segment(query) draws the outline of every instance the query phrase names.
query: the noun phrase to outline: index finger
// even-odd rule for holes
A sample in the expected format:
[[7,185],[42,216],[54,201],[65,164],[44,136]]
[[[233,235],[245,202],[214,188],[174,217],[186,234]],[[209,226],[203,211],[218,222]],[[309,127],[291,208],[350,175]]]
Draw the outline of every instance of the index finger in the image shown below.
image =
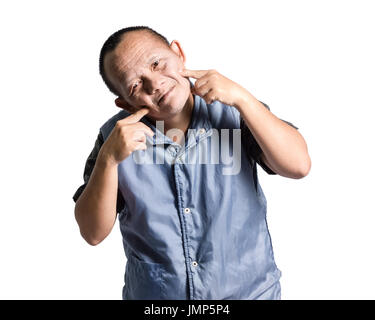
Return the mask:
[[138,122],[141,118],[150,112],[150,110],[149,109],[144,107],[144,108],[141,109],[133,113],[129,116],[120,121],[124,123],[134,123]]
[[191,77],[197,79],[201,78],[202,77],[208,73],[208,70],[193,70],[185,69],[180,71],[181,75],[187,77]]

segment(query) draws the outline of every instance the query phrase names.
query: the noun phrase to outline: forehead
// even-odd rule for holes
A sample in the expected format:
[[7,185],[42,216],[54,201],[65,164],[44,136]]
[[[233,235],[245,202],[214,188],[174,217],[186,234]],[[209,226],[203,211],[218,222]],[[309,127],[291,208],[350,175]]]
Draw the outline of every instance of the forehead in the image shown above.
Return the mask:
[[123,38],[114,51],[107,56],[114,71],[122,74],[137,70],[137,68],[145,67],[149,64],[151,59],[155,56],[163,54],[168,54],[172,53],[167,44],[160,39],[146,31],[133,31],[123,35]]

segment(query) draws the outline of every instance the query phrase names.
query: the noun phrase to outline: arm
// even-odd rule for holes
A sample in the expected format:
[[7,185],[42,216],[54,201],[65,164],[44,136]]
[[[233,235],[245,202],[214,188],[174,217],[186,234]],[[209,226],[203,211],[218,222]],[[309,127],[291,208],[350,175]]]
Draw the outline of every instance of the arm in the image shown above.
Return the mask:
[[297,130],[274,115],[266,108],[264,108],[261,102],[247,92],[236,106],[249,129],[258,143],[263,152],[261,156],[262,161],[271,169],[276,173],[282,176],[298,179],[306,176],[311,168],[311,161],[307,150],[307,146],[303,137]]
[[311,166],[311,161],[307,150],[307,146],[302,136],[297,130],[274,115],[268,110],[249,92],[241,86],[220,74],[215,70],[189,70],[185,69],[180,71],[180,75],[197,79],[192,89],[193,93],[197,94],[203,98],[207,104],[211,104],[214,100],[218,100],[229,106],[233,106],[239,111],[247,126],[262,150],[264,155],[262,159],[276,173],[283,176],[298,179],[307,175]]
[[[96,160],[95,165],[86,185],[76,202],[75,211],[75,216],[82,236],[90,245],[96,245],[105,239],[112,229],[116,218],[116,204],[118,204],[117,192],[118,188],[118,164],[130,155],[133,151],[147,148],[145,134],[153,136],[154,132],[139,120],[150,111],[147,109],[141,109],[135,113],[117,122],[111,133],[101,147]],[[80,188],[77,193],[81,192]]]
[[87,185],[77,201],[75,208],[75,217],[80,229],[82,237],[91,245],[96,245],[102,241],[111,231],[115,222],[116,216],[116,207],[118,182],[117,169],[117,165],[113,164],[104,157],[102,152],[100,152]]
[[[236,108],[237,112],[233,115],[237,118],[237,113],[240,119],[241,139],[242,144],[245,151],[249,159],[252,159],[260,165],[263,169],[263,170],[269,174],[276,175],[277,173],[272,169],[270,165],[266,163],[267,161],[264,156],[263,152],[250,130],[247,126],[244,120],[240,115],[240,114]],[[290,122],[285,120],[281,120],[283,121],[297,130],[300,129]],[[269,106],[262,101],[262,105],[269,110],[270,110]],[[233,106],[232,110],[235,108]]]
[[260,157],[261,161],[263,161],[272,171],[276,173],[275,169],[276,171],[276,169],[272,167],[272,166],[268,161],[263,152]]

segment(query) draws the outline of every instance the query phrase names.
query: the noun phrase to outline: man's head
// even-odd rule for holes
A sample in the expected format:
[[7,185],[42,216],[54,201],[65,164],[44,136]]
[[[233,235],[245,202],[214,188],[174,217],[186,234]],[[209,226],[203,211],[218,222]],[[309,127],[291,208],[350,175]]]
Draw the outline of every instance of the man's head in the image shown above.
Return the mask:
[[109,89],[117,96],[116,105],[132,113],[143,107],[150,108],[149,116],[156,120],[166,120],[181,112],[190,95],[190,81],[179,74],[179,70],[184,69],[185,55],[178,41],[172,41],[171,45],[166,38],[150,28],[146,27],[129,27],[118,31],[109,37],[103,46],[100,55],[100,73]]

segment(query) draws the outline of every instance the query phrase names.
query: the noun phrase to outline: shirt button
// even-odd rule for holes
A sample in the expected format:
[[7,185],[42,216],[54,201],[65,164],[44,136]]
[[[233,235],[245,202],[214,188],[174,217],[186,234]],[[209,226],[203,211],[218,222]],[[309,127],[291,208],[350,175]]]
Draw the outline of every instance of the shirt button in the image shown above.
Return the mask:
[[199,131],[199,132],[201,135],[205,133],[207,131],[203,128],[202,127]]
[[184,213],[188,214],[189,213],[192,211],[188,208],[185,208],[184,211]]
[[195,261],[193,261],[192,264],[193,267],[197,267],[198,265],[199,264]]

